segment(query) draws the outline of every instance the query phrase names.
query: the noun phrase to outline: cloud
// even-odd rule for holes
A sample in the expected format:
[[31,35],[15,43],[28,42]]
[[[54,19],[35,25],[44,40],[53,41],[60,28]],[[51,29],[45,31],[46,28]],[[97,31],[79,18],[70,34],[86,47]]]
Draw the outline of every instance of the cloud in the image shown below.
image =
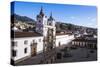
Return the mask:
[[88,17],[86,18],[92,22],[96,22],[97,19],[92,17]]
[[87,23],[87,26],[90,27],[95,27],[96,29],[97,25],[96,23]]
[[87,17],[87,19],[91,19],[91,17]]
[[76,17],[72,16],[71,15],[70,19],[76,19]]
[[92,22],[96,22],[96,18],[92,18],[91,20]]

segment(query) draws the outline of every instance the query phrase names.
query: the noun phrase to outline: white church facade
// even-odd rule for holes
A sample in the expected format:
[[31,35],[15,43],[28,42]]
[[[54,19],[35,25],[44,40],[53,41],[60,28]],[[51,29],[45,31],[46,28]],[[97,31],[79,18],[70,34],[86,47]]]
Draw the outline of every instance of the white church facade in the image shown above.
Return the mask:
[[[36,19],[37,20],[36,25],[36,32],[14,32],[14,38],[11,39],[11,44],[12,42],[11,47],[11,60],[15,62],[16,63],[21,61],[32,56],[32,57],[36,56],[41,53],[43,53],[43,51],[49,51],[51,49],[56,48],[61,46],[66,45],[74,39],[74,35],[72,34],[67,33],[63,32],[58,33],[56,32],[56,28],[55,24],[56,22],[54,18],[52,17],[52,13],[48,19],[43,12],[43,11],[42,7],[41,10],[39,14]],[[52,46],[48,45],[49,44],[50,44],[51,42]]]

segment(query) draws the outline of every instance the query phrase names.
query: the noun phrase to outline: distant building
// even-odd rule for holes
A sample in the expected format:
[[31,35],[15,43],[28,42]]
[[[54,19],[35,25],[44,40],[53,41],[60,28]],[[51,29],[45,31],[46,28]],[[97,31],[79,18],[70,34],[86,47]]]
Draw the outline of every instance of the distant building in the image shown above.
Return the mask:
[[72,39],[72,45],[75,46],[83,47],[92,48],[97,48],[97,37],[96,37],[93,35],[84,35],[80,37],[76,37],[73,41]]

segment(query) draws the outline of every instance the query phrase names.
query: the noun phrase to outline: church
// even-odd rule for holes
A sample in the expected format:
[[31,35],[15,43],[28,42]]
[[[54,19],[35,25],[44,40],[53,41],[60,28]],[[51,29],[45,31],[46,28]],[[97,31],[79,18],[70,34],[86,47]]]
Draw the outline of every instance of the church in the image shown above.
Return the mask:
[[[44,54],[43,55],[44,58],[40,58],[42,59],[38,62],[49,63],[51,63],[55,61],[56,57],[55,59],[56,55],[56,48],[60,47],[64,45],[66,45],[74,39],[74,35],[72,33],[62,32],[63,31],[57,32],[56,29],[56,25],[55,27],[56,21],[53,17],[52,14],[52,12],[48,18],[43,11],[43,8],[41,8],[40,12],[36,17],[36,25],[35,32],[26,32],[16,31],[12,34],[14,34],[14,37],[11,38],[11,63],[15,64],[31,57],[35,57],[40,54]],[[42,60],[46,59],[45,60],[45,61]]]

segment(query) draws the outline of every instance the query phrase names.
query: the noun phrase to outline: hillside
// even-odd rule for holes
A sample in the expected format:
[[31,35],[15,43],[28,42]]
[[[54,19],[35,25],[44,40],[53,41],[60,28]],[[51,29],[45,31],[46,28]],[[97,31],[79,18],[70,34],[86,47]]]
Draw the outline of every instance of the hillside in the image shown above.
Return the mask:
[[[57,22],[56,23],[56,31],[64,31],[62,30],[67,31],[71,31],[75,32],[78,31],[83,32],[85,30],[89,30],[90,31],[91,30],[96,31],[98,29],[86,27],[72,24],[64,22],[59,22],[61,21]],[[13,15],[11,15],[11,21],[12,25],[13,23],[17,23],[15,24],[18,25],[18,21],[22,21],[21,22],[19,26],[23,26],[23,28],[25,28],[29,30],[32,29],[32,30],[35,29],[35,23],[36,21],[35,20],[30,18],[26,16],[22,16],[15,14]]]
[[36,21],[26,16],[21,16],[16,14],[12,14],[14,15],[11,15],[11,19],[12,23],[14,20],[15,22],[20,21],[28,23],[35,23]]

